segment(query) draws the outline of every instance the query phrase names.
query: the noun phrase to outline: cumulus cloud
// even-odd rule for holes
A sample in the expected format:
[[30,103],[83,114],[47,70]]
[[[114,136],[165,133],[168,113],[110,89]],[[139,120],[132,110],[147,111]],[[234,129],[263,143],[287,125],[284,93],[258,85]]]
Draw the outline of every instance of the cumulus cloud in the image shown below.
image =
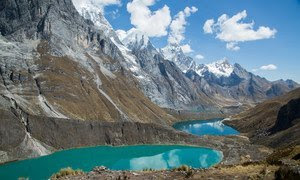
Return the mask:
[[277,30],[264,26],[260,26],[256,31],[254,28],[254,20],[250,23],[244,23],[243,20],[247,17],[247,13],[246,10],[244,10],[231,17],[230,17],[226,14],[224,14],[218,18],[217,22],[216,22],[212,19],[207,20],[204,25],[203,27],[204,33],[209,34],[213,34],[215,33],[217,39],[218,39],[227,43],[226,48],[227,46],[227,49],[236,51],[240,49],[238,45],[238,43],[242,42],[273,38],[277,32]]
[[155,4],[155,0],[133,0],[127,4],[127,11],[131,14],[130,21],[131,19],[131,24],[135,26],[135,28],[145,33],[150,37],[159,37],[167,35],[167,29],[171,22],[171,17],[169,7],[165,5],[165,6],[160,9],[157,10],[152,12],[149,8],[149,6],[151,6]]
[[260,70],[269,71],[276,70],[277,68],[277,66],[273,64],[268,64],[270,65],[265,65],[260,67],[257,69],[253,69],[252,71],[256,72]]
[[168,38],[168,42],[175,44],[173,43],[180,44],[185,38],[184,34],[185,32],[185,27],[187,24],[186,18],[190,16],[193,13],[197,12],[198,10],[197,8],[193,6],[194,7],[187,7],[182,11],[179,12],[172,21],[170,27],[170,33]]
[[192,50],[189,44],[184,44],[186,45],[182,45],[181,48],[184,54],[185,52],[185,54],[190,53],[194,51]]
[[106,6],[113,5],[121,5],[121,0],[72,0],[74,5],[75,6],[77,10],[87,6],[88,5],[90,7],[94,7],[101,10],[102,13],[104,11],[104,7]]
[[204,56],[200,54],[197,54],[195,57],[195,59],[202,60],[200,59],[204,59]]

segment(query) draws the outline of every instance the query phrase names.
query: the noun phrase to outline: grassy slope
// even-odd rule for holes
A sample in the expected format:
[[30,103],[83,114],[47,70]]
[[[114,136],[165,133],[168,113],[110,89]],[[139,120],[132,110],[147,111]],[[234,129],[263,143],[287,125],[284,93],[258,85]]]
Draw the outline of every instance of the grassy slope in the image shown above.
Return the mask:
[[256,106],[233,117],[233,120],[226,123],[237,128],[240,132],[245,133],[254,142],[261,144],[267,145],[273,147],[277,147],[291,145],[299,144],[300,142],[299,135],[300,131],[300,125],[299,123],[283,131],[277,133],[273,135],[268,135],[268,130],[273,127],[277,119],[277,116],[280,109],[283,106],[293,99],[300,98],[300,87],[282,96],[271,99],[264,102]]

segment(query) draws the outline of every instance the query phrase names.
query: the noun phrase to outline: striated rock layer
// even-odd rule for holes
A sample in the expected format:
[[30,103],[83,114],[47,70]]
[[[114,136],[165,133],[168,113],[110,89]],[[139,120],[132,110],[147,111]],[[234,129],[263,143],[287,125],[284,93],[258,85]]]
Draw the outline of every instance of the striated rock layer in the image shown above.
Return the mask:
[[0,162],[4,162],[31,157],[35,157],[48,154],[57,150],[73,148],[85,146],[108,145],[124,145],[147,144],[179,144],[194,145],[211,148],[222,151],[224,156],[223,164],[234,164],[246,160],[257,161],[265,158],[270,151],[264,147],[250,144],[248,139],[244,137],[234,136],[229,137],[213,136],[207,136],[199,137],[176,131],[169,127],[165,127],[155,124],[132,122],[110,122],[88,121],[74,120],[70,119],[52,118],[36,116],[28,116],[27,121],[27,126],[24,126],[12,112],[0,110],[0,114],[6,118],[0,119],[1,126],[0,131],[1,140],[0,143],[1,155]]

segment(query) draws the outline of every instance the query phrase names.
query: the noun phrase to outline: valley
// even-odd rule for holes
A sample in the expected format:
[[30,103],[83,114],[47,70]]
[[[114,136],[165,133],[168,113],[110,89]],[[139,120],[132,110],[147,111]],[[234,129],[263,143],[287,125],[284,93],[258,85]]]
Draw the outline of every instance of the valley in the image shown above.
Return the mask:
[[[2,0],[0,4],[0,179],[14,179],[21,177],[32,179],[46,179],[63,168],[83,169],[79,174],[67,174],[57,178],[64,179],[127,179],[179,179],[192,178],[197,179],[214,177],[218,179],[230,179],[233,175],[240,179],[248,178],[273,179],[279,175],[283,177],[291,171],[298,177],[299,173],[299,157],[300,130],[300,84],[290,79],[271,81],[225,58],[209,63],[200,63],[186,53],[180,43],[169,43],[164,47],[158,48],[153,44],[154,39],[135,26],[127,31],[114,29],[99,7],[89,1],[79,4],[71,0]],[[276,160],[270,159],[277,151]],[[38,167],[40,173],[35,172]]]

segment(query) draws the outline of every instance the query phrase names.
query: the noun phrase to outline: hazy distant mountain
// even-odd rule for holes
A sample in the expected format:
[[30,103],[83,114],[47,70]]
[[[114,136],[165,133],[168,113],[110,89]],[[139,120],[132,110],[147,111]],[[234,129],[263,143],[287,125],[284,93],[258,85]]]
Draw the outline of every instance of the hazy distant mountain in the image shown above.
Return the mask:
[[203,92],[212,99],[216,99],[215,102],[219,103],[223,106],[229,105],[237,106],[248,105],[252,105],[272,97],[281,95],[299,86],[300,85],[291,80],[283,81],[283,80],[272,82],[265,79],[250,72],[249,72],[238,64],[231,65],[226,58],[209,64],[197,64],[192,58],[185,55],[181,50],[180,46],[172,44],[167,46],[160,51],[166,59],[168,59],[178,65],[188,78],[193,81],[199,92]]

